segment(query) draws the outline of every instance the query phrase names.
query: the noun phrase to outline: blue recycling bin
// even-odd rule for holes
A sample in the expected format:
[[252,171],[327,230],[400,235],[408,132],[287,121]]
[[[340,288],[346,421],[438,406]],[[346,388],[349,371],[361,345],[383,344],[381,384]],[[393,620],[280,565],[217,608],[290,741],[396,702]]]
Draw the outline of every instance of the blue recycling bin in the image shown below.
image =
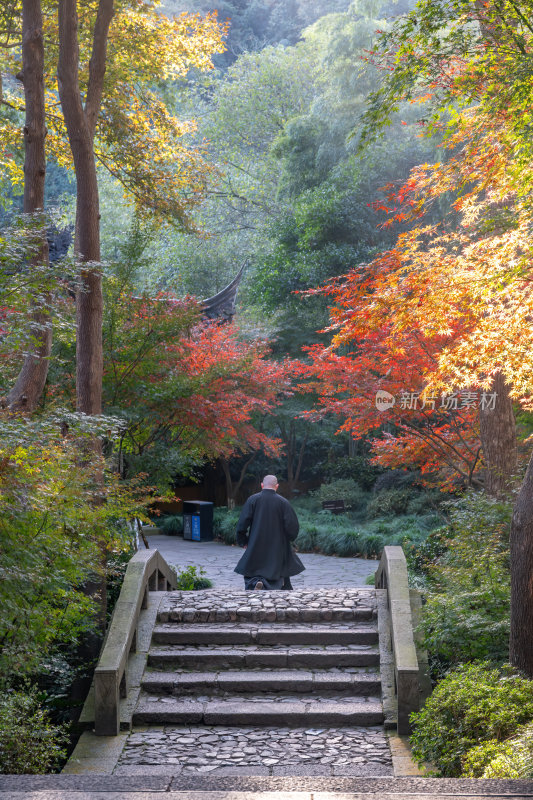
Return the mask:
[[198,541],[213,541],[213,503],[205,501],[183,501],[183,537],[185,540]]

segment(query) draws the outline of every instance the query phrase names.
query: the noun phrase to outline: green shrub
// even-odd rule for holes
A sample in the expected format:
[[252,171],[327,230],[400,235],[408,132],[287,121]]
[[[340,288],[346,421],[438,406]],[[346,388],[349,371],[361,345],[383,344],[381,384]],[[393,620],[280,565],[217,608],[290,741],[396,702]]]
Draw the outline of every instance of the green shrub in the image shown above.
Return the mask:
[[500,745],[501,749],[487,765],[482,777],[489,779],[501,778],[512,779],[529,779],[533,778],[533,749],[530,742],[528,746],[517,746],[516,742]]
[[319,551],[327,555],[337,555],[343,557],[352,557],[358,555],[361,551],[361,545],[360,536],[357,531],[349,530],[340,530],[330,531],[326,530],[319,530],[317,537],[317,544]]
[[507,755],[511,746],[508,741],[501,742],[496,739],[489,739],[470,749],[462,761],[462,773],[463,777],[476,778],[482,777],[489,764],[497,757],[505,753]]
[[503,671],[485,662],[480,662],[461,666],[446,676],[437,686],[422,710],[411,717],[414,730],[411,740],[414,758],[420,763],[428,761],[435,765],[440,776],[457,777],[461,775],[464,761],[468,752],[480,743],[492,740],[503,741],[521,725],[533,719],[533,683],[507,669]]
[[442,527],[444,519],[440,513],[436,512],[430,512],[428,513],[416,515],[416,527],[420,530],[427,532],[433,531],[437,528]]
[[514,779],[533,779],[533,725],[529,724],[520,730],[513,738],[503,742],[492,740],[486,743],[486,747],[479,746],[472,749],[466,756],[464,773],[466,777],[481,777],[491,779],[497,778]]
[[317,539],[318,533],[318,527],[314,525],[303,525],[300,529],[296,543],[297,549],[302,552],[313,552],[318,549]]
[[440,526],[433,530],[422,540],[415,544],[411,544],[404,547],[404,550],[410,574],[425,577],[429,576],[428,575],[438,562],[438,560],[447,550],[453,534],[449,527]]
[[441,520],[429,515],[421,517],[402,515],[388,519],[382,519],[378,518],[374,521],[365,524],[365,530],[374,533],[380,534],[387,539],[387,544],[402,544],[406,541],[412,541],[421,542],[428,536],[428,532]]
[[362,557],[380,559],[385,544],[382,536],[369,534],[363,537],[362,536],[360,553]]
[[444,594],[428,594],[420,628],[422,632],[424,645],[430,653],[433,677],[441,676],[451,665],[473,660],[489,658],[494,661],[502,661],[507,658],[509,637],[509,600],[508,585],[495,585],[489,589],[485,587],[468,592],[462,591],[455,595],[451,592]]
[[177,572],[177,589],[183,591],[199,590],[209,588],[213,585],[211,580],[205,577],[205,570],[200,567],[198,571],[196,566],[190,565],[188,567]]
[[157,526],[164,535],[183,535],[183,517],[180,515],[167,515],[157,522]]
[[394,489],[401,489],[410,488],[420,482],[420,473],[417,471],[413,471],[401,469],[395,469],[391,470],[387,470],[377,477],[374,486],[374,492],[388,491]]
[[370,490],[378,477],[383,472],[382,468],[371,464],[367,456],[364,455],[346,456],[335,459],[327,468],[327,474],[330,482],[340,478],[348,478],[358,484],[364,490]]
[[392,489],[381,491],[374,495],[367,506],[367,517],[370,519],[381,517],[399,515],[405,514],[412,498],[412,492],[407,489]]
[[421,491],[411,496],[407,508],[407,513],[419,515],[431,512],[434,514],[439,510],[442,503],[449,499],[449,496],[437,489]]
[[[0,547],[2,572],[0,583],[0,688],[10,688],[14,681],[42,672],[41,664],[61,647],[69,648],[97,623],[97,598],[88,596],[81,587],[101,571],[102,549],[115,554],[130,547],[131,529],[120,520],[144,516],[136,483],[123,481],[112,471],[80,459],[81,438],[85,435],[98,436],[100,429],[95,422],[62,412],[61,419],[69,424],[70,436],[61,436],[57,418],[39,416],[30,422],[23,418],[3,418],[0,460],[4,466],[0,491]],[[104,482],[98,490],[99,503],[95,503],[94,475],[101,472]],[[109,421],[109,430],[113,432],[113,420]]]
[[312,496],[316,497],[320,503],[330,500],[343,500],[346,509],[351,509],[361,508],[365,506],[369,496],[362,490],[360,486],[351,479],[347,478],[339,479],[323,484],[316,490],[312,492]]
[[240,509],[215,508],[213,519],[213,531],[216,538],[220,539],[225,543],[230,545],[236,544],[236,528],[240,513]]
[[64,726],[53,725],[49,720],[47,714],[40,705],[36,688],[34,686],[25,693],[21,691],[0,694],[0,772],[4,774],[38,774],[53,771],[60,766],[66,755],[65,745],[68,739]]
[[424,576],[426,601],[421,622],[424,644],[429,651],[433,677],[438,678],[455,664],[478,659],[505,660],[508,653],[510,590],[508,536],[509,505],[472,493],[461,500],[449,503],[450,525],[430,534],[424,543],[405,548],[410,569]]
[[321,510],[321,502],[314,496],[314,492],[307,495],[299,495],[290,501],[299,518],[301,513],[316,513]]

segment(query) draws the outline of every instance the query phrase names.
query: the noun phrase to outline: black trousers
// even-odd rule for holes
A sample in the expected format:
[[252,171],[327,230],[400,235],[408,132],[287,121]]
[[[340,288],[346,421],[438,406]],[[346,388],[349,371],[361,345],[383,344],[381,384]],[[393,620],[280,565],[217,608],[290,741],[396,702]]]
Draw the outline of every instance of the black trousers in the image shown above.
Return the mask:
[[265,590],[292,590],[293,588],[289,577],[281,578],[275,581],[266,579],[260,576],[248,577],[250,576],[244,576],[245,588],[247,590],[255,590],[255,587],[258,581],[261,581]]

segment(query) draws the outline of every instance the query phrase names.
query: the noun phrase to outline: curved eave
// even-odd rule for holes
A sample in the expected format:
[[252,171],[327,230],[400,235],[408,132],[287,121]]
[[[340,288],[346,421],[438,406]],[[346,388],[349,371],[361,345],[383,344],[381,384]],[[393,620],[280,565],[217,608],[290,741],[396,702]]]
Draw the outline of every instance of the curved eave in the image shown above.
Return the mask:
[[217,294],[201,301],[204,316],[209,319],[222,318],[231,319],[235,313],[236,299],[239,286],[245,269],[246,262],[241,268],[235,278]]

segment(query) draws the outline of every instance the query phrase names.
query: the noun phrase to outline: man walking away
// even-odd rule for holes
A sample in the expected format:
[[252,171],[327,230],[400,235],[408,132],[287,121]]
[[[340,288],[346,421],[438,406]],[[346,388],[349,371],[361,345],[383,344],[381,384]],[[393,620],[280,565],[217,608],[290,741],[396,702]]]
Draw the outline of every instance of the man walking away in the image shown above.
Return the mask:
[[246,549],[234,571],[244,576],[245,589],[281,589],[285,586],[290,589],[290,577],[303,571],[305,567],[292,549],[291,542],[296,539],[299,529],[299,523],[295,512],[287,500],[277,494],[278,482],[274,475],[266,475],[261,485],[262,491],[249,497],[242,510],[237,527],[237,543]]

